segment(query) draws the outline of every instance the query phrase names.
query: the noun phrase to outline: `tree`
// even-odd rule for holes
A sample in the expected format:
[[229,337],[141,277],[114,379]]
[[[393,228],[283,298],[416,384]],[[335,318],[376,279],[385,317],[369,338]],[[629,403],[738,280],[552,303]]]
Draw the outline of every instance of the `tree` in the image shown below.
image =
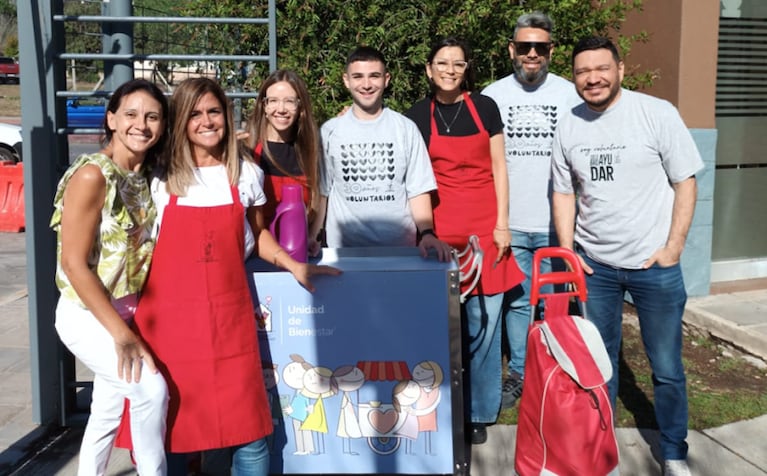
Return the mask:
[[[548,13],[555,21],[557,50],[551,70],[569,77],[569,55],[576,40],[589,34],[604,34],[615,38],[626,55],[632,42],[644,40],[642,36],[624,37],[619,32],[627,12],[641,8],[641,0],[503,0],[285,0],[278,3],[278,67],[297,70],[308,83],[319,121],[334,115],[348,102],[348,95],[341,80],[346,54],[357,45],[365,44],[378,48],[386,55],[393,80],[387,95],[387,104],[395,110],[405,110],[428,91],[424,70],[425,59],[432,41],[443,36],[454,35],[469,41],[472,46],[478,86],[483,86],[510,72],[511,67],[507,51],[508,38],[518,15],[537,10]],[[206,46],[216,45],[216,53],[263,54],[267,51],[267,35],[264,27],[222,25],[206,30]],[[190,2],[180,6],[180,13],[190,16],[233,17],[267,17],[266,5],[240,0],[218,0],[214,2]],[[250,81],[256,85],[268,72],[268,64],[255,64]],[[635,86],[647,81],[647,77],[635,74],[626,82]]]
[[0,0],[0,46],[4,56],[18,57],[17,19],[16,5],[15,0]]

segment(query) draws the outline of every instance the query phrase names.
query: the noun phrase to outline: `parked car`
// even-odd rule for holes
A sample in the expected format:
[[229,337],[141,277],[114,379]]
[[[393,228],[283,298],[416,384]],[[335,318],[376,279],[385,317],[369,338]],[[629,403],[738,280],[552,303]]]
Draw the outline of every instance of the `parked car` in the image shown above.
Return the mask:
[[17,125],[2,123],[0,123],[0,161],[21,162],[22,158],[22,144],[21,127]]
[[106,99],[99,97],[88,97],[86,98],[80,98],[68,99],[66,103],[67,113],[67,121],[68,127],[81,128],[102,129],[106,108]]
[[0,83],[9,83],[7,82],[18,84],[20,75],[19,65],[13,58],[9,57],[0,57]]

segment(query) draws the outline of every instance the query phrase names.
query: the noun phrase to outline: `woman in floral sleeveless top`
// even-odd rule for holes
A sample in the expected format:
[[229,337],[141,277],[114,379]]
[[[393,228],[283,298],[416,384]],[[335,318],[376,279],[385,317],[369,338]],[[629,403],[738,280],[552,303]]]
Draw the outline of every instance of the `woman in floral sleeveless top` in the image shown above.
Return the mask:
[[62,341],[73,354],[94,373],[91,413],[83,438],[79,459],[79,474],[100,475],[105,473],[115,434],[120,422],[125,398],[130,399],[132,431],[137,469],[142,476],[166,474],[164,446],[168,392],[165,380],[158,371],[148,349],[131,327],[139,293],[146,278],[154,245],[152,234],[156,213],[148,187],[147,172],[163,147],[166,134],[167,102],[162,92],[152,83],[142,80],[132,80],[118,87],[109,102],[104,122],[105,136],[103,147],[99,152],[80,156],[61,179],[55,198],[51,226],[57,234],[57,261],[56,282],[61,294],[56,311],[56,329]]

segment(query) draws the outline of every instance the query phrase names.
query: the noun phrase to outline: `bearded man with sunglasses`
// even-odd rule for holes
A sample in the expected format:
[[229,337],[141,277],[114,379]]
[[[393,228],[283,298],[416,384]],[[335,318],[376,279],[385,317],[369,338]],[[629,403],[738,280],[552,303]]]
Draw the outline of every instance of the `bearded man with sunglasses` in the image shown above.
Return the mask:
[[[537,249],[557,245],[550,210],[550,174],[553,136],[560,117],[571,108],[581,102],[572,83],[548,71],[553,49],[552,37],[553,21],[540,11],[519,16],[508,48],[514,72],[488,86],[481,93],[494,99],[500,110],[505,129],[505,151],[509,181],[509,224],[512,236],[511,249],[518,264],[527,277],[524,282],[509,293],[508,309],[505,315],[506,333],[510,351],[508,376],[503,383],[502,408],[511,408],[521,395],[523,379],[528,325],[531,312],[529,297],[533,255]],[[545,261],[541,266],[541,272],[551,272],[551,262]]]

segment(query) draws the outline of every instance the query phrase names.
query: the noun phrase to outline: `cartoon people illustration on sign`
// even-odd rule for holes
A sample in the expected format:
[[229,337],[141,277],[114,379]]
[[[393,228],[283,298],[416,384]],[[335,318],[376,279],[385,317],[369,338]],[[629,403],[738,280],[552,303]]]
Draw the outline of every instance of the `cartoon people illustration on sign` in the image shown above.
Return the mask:
[[416,413],[418,417],[419,431],[425,434],[425,453],[430,455],[434,454],[431,443],[431,433],[437,431],[437,413],[436,409],[440,402],[441,398],[440,386],[444,378],[442,369],[435,361],[422,361],[415,366],[412,373],[413,379],[420,387],[420,395],[415,405]]
[[362,435],[357,415],[356,406],[359,402],[359,390],[365,382],[365,374],[358,368],[351,365],[344,365],[334,371],[334,378],[340,392],[342,392],[342,397],[337,430],[336,435],[342,439],[342,450],[344,454],[355,455],[360,455],[352,450],[352,439],[357,439],[362,437]]
[[307,370],[303,377],[303,390],[300,392],[310,399],[315,399],[313,404],[309,406],[309,414],[301,426],[301,430],[307,430],[316,434],[316,445],[315,443],[316,454],[325,454],[325,445],[324,436],[328,431],[327,417],[324,405],[323,399],[331,396],[337,393],[337,386],[333,377],[333,373],[331,369],[324,367],[314,367]]
[[301,429],[308,416],[310,403],[309,398],[302,393],[304,376],[307,371],[313,367],[308,363],[299,355],[291,353],[290,357],[292,361],[286,365],[283,371],[283,380],[286,385],[295,391],[294,395],[289,405],[284,409],[284,413],[291,419],[294,435],[294,439],[296,447],[293,455],[306,455],[315,453],[315,449],[311,431]]
[[412,380],[404,380],[397,383],[394,387],[392,393],[392,405],[398,416],[399,423],[395,435],[401,438],[405,438],[405,454],[413,455],[413,442],[419,437],[419,418],[415,413],[413,406],[419,400],[421,391],[419,384]]
[[[291,354],[289,362],[285,364],[281,375],[283,384],[293,391],[293,395],[281,395],[283,413],[288,417],[285,424],[287,428],[292,427],[295,444],[293,455],[326,455],[326,436],[329,432],[329,419],[337,419],[335,438],[330,443],[331,454],[337,452],[339,439],[342,455],[359,456],[360,452],[353,450],[353,440],[361,438],[374,453],[383,456],[393,454],[403,445],[405,455],[415,455],[415,443],[423,433],[425,456],[438,454],[432,447],[433,432],[438,431],[437,410],[442,398],[440,387],[444,378],[443,370],[436,361],[424,360],[414,365],[411,372],[406,361],[358,361],[357,365],[344,364],[331,371],[329,367],[310,364],[299,354]],[[266,385],[277,385],[279,376],[274,369],[264,368]],[[375,398],[391,391],[391,400],[387,402]],[[337,394],[339,398],[329,407],[327,399]]]

